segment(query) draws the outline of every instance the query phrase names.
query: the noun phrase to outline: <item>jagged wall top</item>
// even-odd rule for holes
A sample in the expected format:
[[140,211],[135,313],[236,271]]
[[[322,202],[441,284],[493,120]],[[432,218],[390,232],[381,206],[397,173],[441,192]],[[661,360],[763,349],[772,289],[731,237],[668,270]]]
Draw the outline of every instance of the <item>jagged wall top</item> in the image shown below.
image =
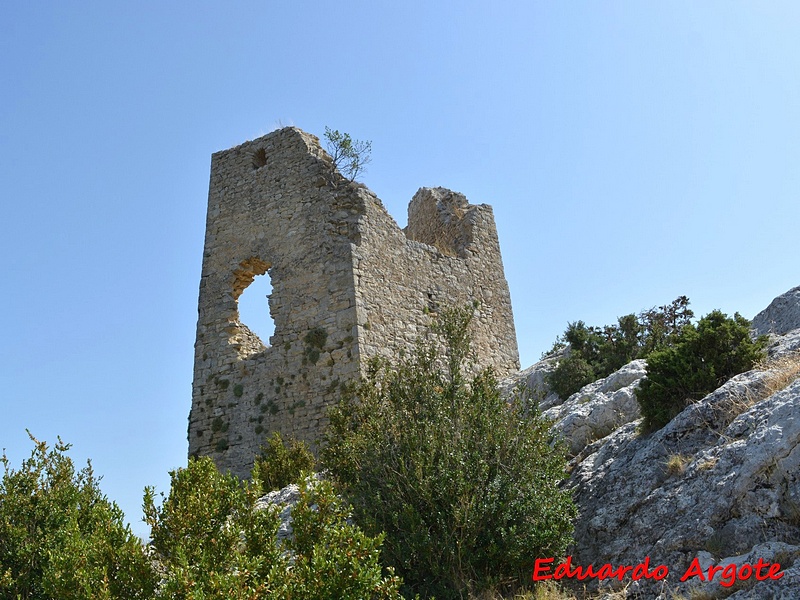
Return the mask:
[[[213,155],[199,303],[192,409],[189,426],[190,454],[212,455],[219,465],[245,476],[261,443],[273,429],[314,443],[324,428],[327,408],[338,399],[341,385],[361,374],[368,358],[377,354],[393,357],[412,346],[441,305],[475,303],[474,327],[475,351],[480,365],[493,367],[502,375],[518,368],[518,355],[510,302],[491,207],[470,205],[464,196],[441,188],[420,188],[409,206],[409,224],[404,233],[370,190],[339,175],[316,137],[295,128],[287,128]],[[276,329],[270,340],[259,340],[238,317],[238,297],[255,276],[269,272],[273,290],[268,305]]]

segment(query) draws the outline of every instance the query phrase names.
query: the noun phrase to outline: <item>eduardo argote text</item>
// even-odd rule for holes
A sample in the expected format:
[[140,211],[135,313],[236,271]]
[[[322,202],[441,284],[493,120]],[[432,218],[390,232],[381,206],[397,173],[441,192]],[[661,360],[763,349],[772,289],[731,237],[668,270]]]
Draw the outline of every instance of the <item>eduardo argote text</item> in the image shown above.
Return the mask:
[[[662,580],[670,573],[667,565],[657,565],[651,569],[649,556],[637,565],[618,565],[604,564],[598,567],[572,565],[572,557],[568,556],[564,561],[553,567],[554,558],[544,558],[536,559],[532,577],[533,581],[555,580],[575,578],[579,580],[592,579],[602,580],[615,578],[621,581],[627,577],[634,581],[642,579]],[[730,587],[738,580],[747,580],[753,577],[759,581],[780,579],[783,575],[779,563],[769,563],[760,558],[755,564],[745,563],[739,564],[713,565],[704,570],[700,564],[698,558],[694,558],[680,578],[681,583],[695,577],[700,581],[714,581],[717,576],[721,586]]]

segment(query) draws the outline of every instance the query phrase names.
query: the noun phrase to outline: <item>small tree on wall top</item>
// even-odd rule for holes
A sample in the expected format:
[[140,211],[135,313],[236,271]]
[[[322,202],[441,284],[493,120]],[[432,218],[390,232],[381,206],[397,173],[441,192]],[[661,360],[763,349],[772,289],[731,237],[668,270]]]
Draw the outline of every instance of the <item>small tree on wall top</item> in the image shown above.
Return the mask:
[[332,156],[334,166],[351,182],[364,172],[366,166],[371,160],[372,142],[368,141],[355,140],[347,133],[341,133],[337,130],[333,130],[326,126],[324,134],[328,153]]

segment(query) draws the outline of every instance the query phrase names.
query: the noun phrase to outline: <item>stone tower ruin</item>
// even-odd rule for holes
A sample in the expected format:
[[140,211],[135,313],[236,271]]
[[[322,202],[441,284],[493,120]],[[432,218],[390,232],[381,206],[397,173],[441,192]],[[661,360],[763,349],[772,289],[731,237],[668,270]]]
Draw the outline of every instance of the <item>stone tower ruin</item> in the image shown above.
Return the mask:
[[[469,204],[463,195],[440,188],[421,188],[410,202],[407,229],[401,230],[372,191],[341,176],[315,136],[290,127],[213,155],[199,302],[192,403],[188,430],[190,456],[210,455],[220,467],[245,478],[263,442],[274,431],[309,442],[314,449],[325,425],[327,408],[339,399],[341,385],[360,376],[369,358],[379,354],[395,358],[401,349],[411,349],[440,306],[474,304],[473,330],[474,350],[480,366],[492,366],[500,377],[520,368],[509,293],[491,206]],[[239,319],[238,298],[255,277],[268,272],[273,287],[268,306],[275,328],[270,340],[261,340]]]

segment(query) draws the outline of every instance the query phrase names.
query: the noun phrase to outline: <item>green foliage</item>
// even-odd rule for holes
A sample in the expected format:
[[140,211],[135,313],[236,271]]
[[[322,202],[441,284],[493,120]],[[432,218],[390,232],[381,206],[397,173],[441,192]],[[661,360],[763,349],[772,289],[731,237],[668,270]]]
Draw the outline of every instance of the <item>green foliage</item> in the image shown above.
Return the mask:
[[144,500],[145,521],[151,528],[152,545],[158,555],[161,582],[157,598],[246,598],[248,592],[265,592],[273,578],[272,569],[282,561],[275,540],[279,521],[273,510],[253,511],[258,489],[241,484],[235,476],[219,474],[211,459],[190,459],[188,467],[171,472],[171,490],[159,508],[155,505],[153,488],[146,489]]
[[689,324],[694,313],[688,308],[689,302],[687,296],[681,296],[668,305],[643,311],[638,315],[630,314],[619,317],[616,325],[607,325],[603,327],[589,327],[582,321],[570,323],[562,336],[557,339],[549,355],[561,352],[569,345],[569,351],[559,362],[558,366],[548,377],[548,383],[553,391],[565,399],[589,383],[609,375],[629,362],[638,358],[646,358],[653,352],[673,344],[683,327]]
[[318,327],[307,332],[303,339],[308,346],[319,349],[323,348],[327,340],[327,332],[324,328]]
[[567,398],[576,391],[581,389],[584,386],[598,379],[597,375],[591,365],[577,353],[573,353],[561,360],[557,368],[548,376],[548,383],[551,389],[562,398]]
[[334,166],[351,182],[355,180],[357,176],[364,172],[366,166],[371,160],[372,142],[368,141],[353,140],[348,133],[341,133],[337,130],[332,130],[326,126],[324,135],[328,152],[332,158]]
[[403,600],[398,591],[401,582],[389,568],[387,576],[383,576],[380,559],[382,536],[369,537],[357,527],[347,522],[350,515],[349,509],[335,493],[329,482],[321,481],[311,488],[304,479],[300,484],[300,501],[292,510],[293,539],[289,540],[284,548],[294,556],[293,568],[285,570],[285,581],[270,598],[337,600],[388,599]]
[[171,491],[158,508],[152,488],[145,489],[144,506],[145,520],[151,528],[152,542],[149,553],[123,522],[121,510],[102,495],[90,465],[77,473],[65,453],[70,446],[60,442],[52,449],[32,438],[36,448],[18,471],[11,469],[7,457],[1,457],[5,470],[0,487],[0,598],[34,600],[169,600],[340,599],[399,599],[399,580],[390,573],[384,576],[380,562],[381,536],[371,537],[347,522],[348,508],[336,497],[329,483],[322,482],[312,486],[301,482],[299,503],[293,508],[294,540],[278,541],[279,521],[277,506],[255,509],[261,486],[242,483],[233,476],[220,474],[209,458],[190,460],[188,467],[171,472]]
[[301,481],[299,503],[292,509],[294,538],[283,542],[276,541],[279,522],[277,506],[255,509],[261,486],[241,482],[233,476],[220,474],[209,458],[191,460],[187,468],[173,471],[170,492],[160,508],[155,506],[153,489],[145,490],[145,519],[152,529],[152,543],[158,558],[161,583],[156,597],[164,600],[177,598],[217,600],[263,598],[286,599],[399,599],[397,578],[383,575],[379,560],[381,539],[369,537],[346,521],[348,512],[327,483],[322,482],[312,487]]
[[767,338],[751,339],[749,331],[749,322],[737,313],[731,318],[717,310],[700,319],[697,325],[686,325],[676,337],[672,345],[652,353],[648,358],[647,375],[637,391],[637,398],[644,418],[642,427],[645,432],[661,428],[689,404],[707,395],[733,376],[748,370],[763,356]]
[[274,432],[261,451],[261,455],[256,458],[252,474],[252,479],[260,484],[264,491],[278,490],[292,483],[297,483],[301,477],[301,473],[313,471],[315,464],[315,459],[308,446],[305,442],[294,439],[285,444],[279,432]]
[[463,370],[470,345],[468,329],[472,308],[445,311],[433,331],[439,334],[393,367],[381,361],[373,362],[366,377],[349,391],[332,413],[323,460],[354,507],[355,520],[371,534],[385,531],[384,560],[405,578],[407,591],[445,599],[526,580],[535,557],[560,555],[569,541],[575,509],[569,493],[557,487],[564,476],[565,460],[561,448],[552,448],[548,424],[537,414],[527,413],[520,397],[510,402],[500,396],[494,375],[488,370],[468,379]]
[[150,598],[155,581],[141,543],[124,523],[122,511],[102,494],[90,464],[77,472],[66,453],[70,446],[60,441],[51,449],[30,436],[35,445],[33,452],[17,471],[11,469],[7,457],[3,455],[4,474],[0,488],[0,597],[12,599],[127,599]]
[[[304,360],[312,364],[316,364],[320,356],[320,352],[324,347],[327,340],[327,332],[324,328],[318,327],[308,331],[304,337],[305,346],[304,353]],[[282,381],[278,384],[282,386]]]

